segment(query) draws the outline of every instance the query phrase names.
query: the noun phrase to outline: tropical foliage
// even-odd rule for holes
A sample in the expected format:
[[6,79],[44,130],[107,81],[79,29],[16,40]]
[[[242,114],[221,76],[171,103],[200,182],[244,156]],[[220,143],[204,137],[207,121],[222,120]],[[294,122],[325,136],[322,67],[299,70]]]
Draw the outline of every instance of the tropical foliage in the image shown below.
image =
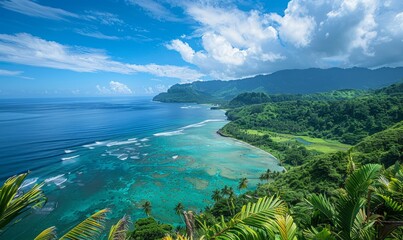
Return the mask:
[[[104,209],[95,213],[74,227],[58,239],[60,240],[93,239],[98,239],[100,235],[103,231],[105,227],[106,215],[109,211],[109,209]],[[52,240],[57,239],[56,228],[55,226],[48,228],[41,232],[34,240]],[[122,233],[118,230],[117,232],[114,228],[110,231],[115,233],[110,234],[110,239],[120,239],[118,238],[114,238],[114,236],[118,237]],[[122,223],[119,222],[117,225]]]
[[24,186],[22,185],[25,179],[26,179],[27,173],[26,173],[8,178],[0,189],[0,236],[7,228],[9,226],[19,221],[20,219],[28,214],[31,209],[41,208],[46,202],[46,198],[41,188],[42,188],[43,184],[38,184],[26,191]]
[[171,225],[166,224],[162,224],[156,221],[154,218],[148,217],[149,218],[138,219],[134,224],[134,228],[133,232],[129,235],[131,239],[138,240],[151,239],[149,240],[160,239],[162,238],[171,232],[173,228]]
[[151,213],[152,209],[152,207],[151,202],[147,201],[142,205],[142,209],[143,208],[145,215],[146,213],[147,217],[149,217]]
[[286,215],[287,209],[285,203],[278,198],[272,197],[264,197],[258,199],[256,203],[249,203],[243,206],[240,212],[233,217],[228,222],[224,221],[224,217],[221,217],[219,222],[211,226],[208,225],[205,221],[199,220],[199,224],[201,229],[201,234],[200,239],[258,239],[294,239],[296,232],[296,227],[291,216]]
[[116,224],[112,226],[108,235],[108,240],[124,240],[128,238],[129,233],[129,229],[131,221],[130,217],[126,215],[121,219],[116,223]]

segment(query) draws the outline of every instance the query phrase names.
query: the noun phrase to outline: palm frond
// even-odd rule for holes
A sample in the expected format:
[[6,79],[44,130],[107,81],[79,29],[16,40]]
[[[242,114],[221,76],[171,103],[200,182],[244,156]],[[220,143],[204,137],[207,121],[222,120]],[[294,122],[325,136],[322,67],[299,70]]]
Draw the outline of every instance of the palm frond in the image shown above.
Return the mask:
[[53,227],[50,227],[41,232],[40,234],[36,236],[34,240],[53,240],[57,239],[56,231],[56,227],[52,226]]
[[104,209],[97,212],[80,223],[60,238],[60,240],[79,240],[98,239],[98,237],[103,230],[104,230],[105,224],[106,215],[109,211],[109,209]]
[[297,239],[296,237],[297,227],[293,220],[293,218],[289,215],[281,216],[283,215],[279,215],[277,216],[276,217],[276,224],[280,235],[280,239],[283,240],[292,240]]
[[385,206],[391,209],[392,211],[402,213],[403,211],[403,203],[395,200],[388,196],[384,195],[378,194],[384,201],[385,202]]
[[395,178],[391,178],[391,179],[388,186],[388,190],[394,194],[398,195],[403,196],[403,177],[400,176],[399,178],[399,176]]
[[315,210],[317,210],[327,218],[327,219],[332,220],[334,219],[335,213],[335,208],[334,206],[326,196],[321,194],[317,195],[316,194],[312,194],[307,200],[306,198],[307,203]]
[[168,235],[162,238],[161,240],[192,240],[185,235],[182,235],[178,233],[175,237],[175,238],[170,235]]
[[303,235],[304,233],[305,238],[309,240],[335,240],[335,238],[334,235],[333,237],[331,232],[328,228],[324,228],[320,231],[315,228],[316,227],[311,227],[310,229],[304,230]]
[[274,237],[276,229],[275,217],[278,215],[284,215],[287,209],[283,201],[278,198],[270,197],[272,198],[265,197],[257,199],[259,200],[255,203],[249,203],[243,206],[240,212],[233,217],[229,222],[225,222],[223,216],[221,222],[209,227],[205,224],[201,224],[204,232],[203,238],[226,239],[267,239],[269,236]]
[[6,180],[4,184],[0,189],[0,230],[2,229],[16,218],[22,214],[26,211],[32,208],[41,208],[46,202],[46,198],[41,188],[42,188],[43,184],[37,184],[25,193],[21,192],[20,188],[28,173],[24,173],[10,178]]
[[119,220],[116,224],[111,227],[108,237],[108,240],[125,240],[127,236],[128,228],[129,230],[129,225],[131,222],[130,217],[126,215],[124,217]]
[[341,232],[339,233],[342,239],[347,240],[351,239],[351,234],[350,234],[352,230],[354,222],[360,210],[364,207],[366,202],[365,199],[361,198],[357,199],[353,199],[343,196],[341,196],[337,204],[337,210],[338,214],[337,214],[335,223],[337,228],[339,228]]
[[366,193],[368,188],[372,183],[375,179],[379,178],[380,173],[382,166],[378,164],[367,164],[355,171],[347,178],[345,186],[346,191],[348,195],[355,198],[361,196]]
[[372,226],[376,223],[372,219],[368,219],[366,214],[364,210],[360,209],[359,213],[356,216],[354,223],[354,225],[350,234],[352,239],[369,240],[371,240],[375,238],[375,230]]

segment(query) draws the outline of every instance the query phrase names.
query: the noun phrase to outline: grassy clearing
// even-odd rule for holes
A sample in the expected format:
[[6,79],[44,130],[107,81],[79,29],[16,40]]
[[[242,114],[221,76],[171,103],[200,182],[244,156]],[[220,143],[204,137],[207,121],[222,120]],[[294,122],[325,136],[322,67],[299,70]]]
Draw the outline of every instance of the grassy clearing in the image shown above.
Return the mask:
[[248,129],[246,132],[253,135],[260,135],[269,134],[271,139],[276,142],[297,141],[301,143],[309,150],[315,150],[324,153],[331,153],[339,151],[345,151],[352,147],[351,145],[341,143],[337,141],[319,138],[315,138],[306,136],[300,136],[288,134],[284,134],[267,131],[256,130]]

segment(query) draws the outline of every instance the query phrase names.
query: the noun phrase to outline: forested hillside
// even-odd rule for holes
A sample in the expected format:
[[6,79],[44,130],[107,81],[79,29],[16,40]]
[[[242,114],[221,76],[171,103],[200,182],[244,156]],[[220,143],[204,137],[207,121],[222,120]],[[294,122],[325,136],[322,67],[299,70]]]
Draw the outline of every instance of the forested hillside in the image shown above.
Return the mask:
[[292,101],[301,100],[320,101],[339,100],[350,99],[367,94],[374,92],[370,90],[362,90],[344,89],[342,90],[337,90],[328,92],[307,94],[268,94],[261,92],[250,92],[242,93],[232,99],[229,103],[222,106],[224,108],[235,108],[249,105],[273,102],[277,102]]
[[224,127],[223,132],[231,133],[231,128],[235,125],[241,129],[254,129],[258,130],[262,129],[280,133],[285,133],[297,135],[303,135],[320,138],[333,139],[348,144],[356,144],[365,137],[385,129],[402,120],[403,120],[403,99],[402,94],[399,90],[402,84],[395,84],[395,85],[384,89],[377,92],[350,99],[337,101],[323,101],[301,100],[285,101],[254,105],[233,109],[227,112],[228,119],[232,121],[232,125]]
[[283,70],[267,75],[261,75],[250,78],[230,81],[221,81],[217,80],[211,81],[199,81],[187,84],[177,84],[171,87],[166,93],[162,93],[154,97],[154,101],[169,102],[185,102],[208,103],[221,103],[229,101],[238,95],[245,92],[263,92],[269,94],[304,94],[324,92],[345,89],[374,89],[386,86],[397,82],[403,80],[403,67],[396,68],[383,68],[372,70],[364,68],[356,68],[342,69],[338,68],[320,69],[315,68],[298,70]]

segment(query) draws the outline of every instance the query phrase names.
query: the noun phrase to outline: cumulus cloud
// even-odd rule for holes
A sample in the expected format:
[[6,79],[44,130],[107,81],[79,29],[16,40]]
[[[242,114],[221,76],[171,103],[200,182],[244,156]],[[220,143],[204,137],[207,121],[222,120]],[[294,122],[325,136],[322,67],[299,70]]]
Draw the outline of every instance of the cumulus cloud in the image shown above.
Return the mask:
[[143,65],[131,64],[112,60],[104,51],[97,49],[91,49],[74,46],[68,46],[52,41],[48,41],[31,35],[26,33],[21,33],[16,35],[0,34],[0,61],[35,66],[69,70],[79,72],[110,72],[124,74],[132,74],[140,72],[162,77],[176,78],[184,82],[197,80],[204,76],[204,75],[195,70],[189,68],[170,65],[163,65],[151,64]]
[[188,43],[185,43],[180,40],[176,39],[174,40],[172,40],[171,43],[166,45],[167,48],[171,50],[175,50],[179,52],[184,60],[191,63],[193,62],[194,54],[195,56],[195,51],[190,47]]
[[99,93],[105,95],[127,95],[134,94],[134,91],[133,91],[126,85],[122,83],[115,81],[110,81],[108,87],[97,85],[96,87]]
[[120,94],[131,94],[133,93],[131,89],[126,85],[119,82],[111,81],[110,84],[110,88],[112,91],[112,92]]
[[344,67],[359,66],[366,67],[399,66],[403,65],[403,8],[403,2],[398,0],[344,0],[326,1],[291,0],[283,15],[257,10],[243,11],[231,5],[226,7],[209,4],[204,1],[198,3],[192,2],[185,4],[185,12],[199,24],[193,36],[199,36],[202,49],[197,51],[187,42],[183,39],[174,39],[165,46],[169,49],[176,51],[180,54],[183,60],[199,67],[201,71],[215,78],[226,79],[236,78],[271,72],[287,68],[326,67]]
[[298,1],[291,1],[288,6],[283,17],[277,14],[271,14],[268,18],[272,20],[278,24],[277,29],[279,33],[279,37],[284,41],[293,45],[296,47],[304,47],[308,46],[311,41],[316,25],[315,20],[313,16],[309,16],[305,7]]

